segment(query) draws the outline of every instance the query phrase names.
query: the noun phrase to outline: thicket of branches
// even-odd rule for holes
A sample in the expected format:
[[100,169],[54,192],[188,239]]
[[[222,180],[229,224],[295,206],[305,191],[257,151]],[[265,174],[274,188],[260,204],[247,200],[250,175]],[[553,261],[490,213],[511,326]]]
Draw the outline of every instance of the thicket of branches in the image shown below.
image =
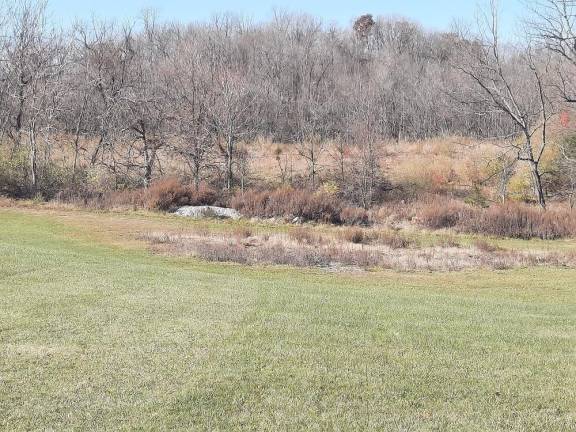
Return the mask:
[[[268,22],[255,24],[233,16],[220,16],[207,23],[184,25],[159,22],[153,13],[145,13],[132,25],[93,21],[59,29],[48,20],[45,1],[21,0],[4,4],[0,24],[0,125],[2,160],[0,184],[13,195],[28,196],[41,192],[47,197],[62,189],[80,189],[94,170],[106,172],[114,188],[149,184],[156,176],[171,174],[175,159],[188,168],[186,174],[197,188],[206,179],[225,190],[240,186],[249,160],[244,145],[259,136],[295,145],[310,167],[309,186],[316,187],[316,164],[327,140],[360,148],[356,172],[342,173],[341,182],[355,183],[365,207],[370,202],[380,180],[375,163],[379,142],[386,139],[404,140],[446,135],[498,137],[506,142],[514,160],[528,162],[532,167],[535,192],[541,205],[545,204],[538,163],[546,142],[546,121],[555,113],[554,98],[573,81],[563,60],[576,58],[544,44],[508,48],[499,42],[495,20],[477,34],[432,32],[406,20],[362,16],[349,28],[331,28],[313,17],[278,13]],[[541,41],[550,41],[550,29],[541,28]],[[561,75],[549,73],[555,66]],[[552,5],[570,2],[550,1]]]

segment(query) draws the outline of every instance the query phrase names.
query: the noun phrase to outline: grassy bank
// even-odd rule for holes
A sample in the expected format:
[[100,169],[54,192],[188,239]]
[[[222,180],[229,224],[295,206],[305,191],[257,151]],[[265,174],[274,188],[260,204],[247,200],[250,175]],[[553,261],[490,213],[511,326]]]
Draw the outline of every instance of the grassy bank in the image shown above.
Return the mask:
[[318,270],[299,271],[285,268],[253,268],[155,256],[106,227],[125,215],[72,213],[65,215],[34,211],[0,209],[0,428],[11,431],[36,429],[245,430],[576,430],[576,271],[563,269],[528,269],[500,272],[466,272],[446,274],[331,274]]

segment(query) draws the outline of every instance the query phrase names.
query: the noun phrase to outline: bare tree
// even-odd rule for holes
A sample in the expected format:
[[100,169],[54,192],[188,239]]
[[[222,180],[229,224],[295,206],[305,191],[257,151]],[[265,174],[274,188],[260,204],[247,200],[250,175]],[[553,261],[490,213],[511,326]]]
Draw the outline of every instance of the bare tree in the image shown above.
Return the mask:
[[132,83],[126,91],[125,98],[127,102],[129,127],[135,147],[137,157],[128,162],[133,164],[140,165],[143,171],[142,178],[145,188],[149,185],[153,177],[156,166],[159,162],[159,152],[168,144],[172,131],[170,121],[174,119],[174,108],[171,104],[169,84],[165,70],[171,66],[169,44],[170,33],[159,26],[155,14],[146,11],[143,18],[143,30],[140,38],[134,41],[133,46],[135,58],[133,72]]
[[[553,97],[559,91],[567,102],[576,99],[573,85],[576,60],[573,31],[574,5],[570,0],[538,0],[531,32],[537,42],[514,47],[503,45],[498,38],[496,14],[492,14],[480,36],[429,31],[408,20],[363,15],[349,28],[326,27],[315,17],[277,12],[270,22],[255,24],[227,14],[206,23],[161,25],[149,12],[140,25],[120,25],[96,21],[76,25],[70,35],[54,29],[46,18],[45,0],[10,0],[5,13],[0,14],[0,135],[16,155],[26,154],[27,193],[36,188],[43,166],[58,164],[71,170],[73,183],[85,180],[84,167],[120,184],[149,184],[155,176],[181,169],[171,158],[185,161],[196,188],[204,179],[231,189],[248,178],[249,158],[240,150],[258,135],[294,147],[307,166],[310,187],[318,187],[322,161],[330,141],[337,144],[329,153],[338,165],[337,174],[344,194],[368,207],[381,187],[382,174],[378,166],[380,144],[391,138],[400,141],[448,134],[499,137],[505,151],[530,167],[537,201],[545,207],[545,190],[541,160],[547,148],[548,120],[554,113]],[[277,156],[281,182],[289,181],[291,165],[287,152]],[[452,100],[457,93],[472,110],[464,110]],[[53,158],[53,146],[65,149],[65,158]],[[346,160],[349,147],[357,158]]]
[[182,143],[176,146],[175,152],[183,157],[190,169],[194,183],[195,189],[198,190],[203,177],[204,171],[211,166],[213,145],[213,141],[211,136],[201,123],[195,122],[193,120],[189,123],[185,122],[181,125],[180,134],[182,137]]
[[5,122],[5,130],[17,149],[27,144],[29,158],[30,182],[33,193],[36,189],[38,182],[38,160],[39,138],[43,139],[43,144],[48,145],[52,136],[62,88],[60,85],[65,65],[67,52],[62,45],[61,35],[49,26],[46,17],[46,2],[23,1],[13,4],[8,11],[10,38],[5,49],[4,60],[8,85],[9,99],[12,103]]
[[275,158],[278,168],[280,176],[280,183],[283,184],[293,181],[292,180],[293,165],[291,155],[284,151],[281,147],[277,147],[274,152]]
[[[479,25],[481,34],[473,39],[461,38],[462,61],[455,67],[469,78],[475,89],[470,95],[468,103],[476,108],[478,113],[496,111],[509,119],[509,128],[507,136],[507,146],[515,150],[518,160],[527,163],[530,169],[535,198],[541,207],[546,208],[546,199],[542,180],[541,161],[548,144],[547,136],[548,130],[548,122],[553,113],[553,104],[547,92],[547,58],[529,46],[523,49],[502,46],[499,38],[497,4],[492,0],[489,15]],[[516,143],[517,134],[521,136],[521,143]]]
[[345,184],[347,179],[346,170],[347,161],[350,152],[349,145],[345,139],[341,137],[338,137],[335,142],[331,150],[330,154],[333,159],[337,165],[338,177],[341,184]]
[[207,69],[203,63],[203,57],[200,45],[202,40],[195,30],[184,31],[178,28],[172,29],[174,42],[173,53],[166,58],[166,63],[163,69],[163,78],[166,82],[167,102],[170,108],[171,119],[169,123],[176,136],[171,146],[174,153],[183,158],[190,170],[196,190],[198,190],[201,182],[204,178],[205,171],[213,165],[214,141],[210,128],[208,113],[206,106],[209,101],[209,81]]
[[532,39],[554,54],[555,61],[554,66],[556,78],[556,87],[566,102],[576,103],[576,89],[573,78],[576,73],[576,2],[572,0],[535,0],[527,3],[532,13],[527,22],[527,29]]
[[75,28],[75,38],[78,45],[79,54],[75,63],[79,73],[85,77],[90,94],[88,104],[91,115],[85,127],[97,138],[97,142],[92,150],[90,158],[90,165],[94,166],[99,163],[104,164],[114,171],[116,167],[115,145],[118,138],[125,130],[126,126],[123,118],[126,107],[126,94],[132,83],[135,56],[133,30],[130,25],[119,29],[117,25],[110,23],[93,21],[89,24],[78,24]]
[[214,86],[210,104],[207,108],[208,121],[217,141],[218,146],[224,158],[226,185],[226,189],[231,190],[234,185],[234,165],[236,146],[240,140],[247,139],[254,135],[256,131],[258,106],[256,92],[244,78],[237,73],[223,72]]
[[320,168],[320,158],[323,153],[325,146],[324,140],[317,134],[312,134],[308,135],[304,135],[298,145],[298,154],[304,159],[308,166],[308,175],[311,187],[314,188],[317,186],[318,176],[318,172]]
[[508,195],[508,190],[510,181],[514,174],[515,170],[516,160],[511,160],[504,154],[499,157],[499,172],[497,189],[500,200],[503,203],[507,201]]

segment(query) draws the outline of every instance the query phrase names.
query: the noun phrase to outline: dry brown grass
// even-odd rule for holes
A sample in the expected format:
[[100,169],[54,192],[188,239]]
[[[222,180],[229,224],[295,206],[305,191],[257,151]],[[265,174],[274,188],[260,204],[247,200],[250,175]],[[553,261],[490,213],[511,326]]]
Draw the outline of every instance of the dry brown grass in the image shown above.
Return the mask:
[[359,228],[347,228],[342,231],[341,235],[343,239],[347,242],[355,244],[364,244],[370,241],[369,237],[365,233],[365,231]]
[[421,205],[418,214],[418,221],[427,228],[435,229],[452,228],[462,232],[523,239],[539,238],[545,240],[574,237],[576,236],[576,212],[568,208],[560,207],[552,208],[546,211],[536,207],[520,203],[510,202],[503,205],[494,205],[486,209],[471,206],[452,199],[437,197]]
[[[420,192],[429,193],[450,191],[462,189],[464,185],[472,185],[486,168],[486,160],[496,154],[498,147],[492,143],[479,141],[464,137],[446,136],[416,141],[384,141],[378,144],[382,149],[382,155],[378,164],[387,178],[395,184],[414,187]],[[306,161],[298,155],[297,146],[276,143],[260,138],[247,146],[251,155],[251,170],[266,182],[278,185],[280,181],[280,171],[277,160],[279,151],[283,162],[287,164],[289,178],[306,178],[308,174]],[[335,143],[327,142],[319,159],[320,177],[329,178],[339,170],[337,160],[332,156],[337,154]],[[357,149],[350,147],[345,154],[346,165],[353,164],[357,154]]]
[[441,235],[437,236],[436,241],[436,245],[440,247],[447,248],[458,248],[462,246],[461,242],[459,241],[457,237],[451,234],[443,234],[445,235]]
[[378,244],[387,246],[393,249],[403,249],[411,247],[416,245],[414,240],[410,239],[398,232],[394,231],[378,231],[377,233],[375,242]]
[[502,250],[500,247],[483,239],[476,239],[473,244],[475,248],[483,252],[491,253],[496,252]]
[[5,208],[9,207],[13,207],[16,203],[13,199],[1,196],[0,197],[0,207],[5,207]]
[[253,230],[248,227],[244,226],[241,226],[234,228],[233,233],[232,232],[234,238],[240,239],[244,239],[249,238],[253,236]]
[[[253,265],[290,265],[300,267],[327,267],[339,269],[353,268],[372,269],[389,269],[401,271],[457,271],[476,268],[503,269],[543,265],[552,266],[576,266],[576,256],[572,253],[559,253],[540,251],[526,251],[504,250],[485,241],[478,240],[470,246],[465,247],[447,238],[446,245],[429,246],[423,247],[397,233],[382,234],[373,231],[360,234],[354,229],[343,229],[338,236],[328,237],[322,236],[316,237],[308,228],[298,228],[287,233],[262,236],[252,236],[246,241],[216,234],[207,237],[197,234],[166,235],[161,233],[148,234],[147,238],[152,248],[158,252],[174,255],[194,256],[203,259],[220,262],[231,262]],[[352,232],[353,237],[347,237]]]
[[310,227],[296,227],[288,230],[288,237],[292,240],[296,241],[298,244],[313,245],[318,245],[323,244],[327,241],[323,236]]
[[[479,241],[470,243],[466,238],[457,239],[452,233],[437,235],[425,241],[420,240],[418,231],[389,230],[381,227],[364,228],[314,226],[283,227],[276,225],[262,225],[254,226],[227,222],[193,221],[154,214],[143,214],[108,212],[99,213],[67,208],[56,208],[32,203],[23,210],[29,215],[35,215],[62,220],[84,232],[86,227],[91,234],[91,241],[139,249],[146,246],[157,253],[176,256],[193,256],[209,260],[238,262],[256,264],[277,264],[303,266],[321,266],[338,269],[360,268],[365,269],[390,269],[402,271],[451,271],[479,268],[498,269],[537,266],[576,266],[576,256],[572,247],[562,250],[555,248],[551,251],[537,250],[538,243],[529,243],[531,250],[517,250],[513,243],[506,243],[506,249],[496,248],[497,242],[486,239],[488,246]],[[362,229],[363,243],[353,243],[343,238],[342,231]],[[18,206],[4,211],[19,212]],[[548,242],[541,248],[550,248],[552,243]],[[529,245],[520,241],[522,248]]]

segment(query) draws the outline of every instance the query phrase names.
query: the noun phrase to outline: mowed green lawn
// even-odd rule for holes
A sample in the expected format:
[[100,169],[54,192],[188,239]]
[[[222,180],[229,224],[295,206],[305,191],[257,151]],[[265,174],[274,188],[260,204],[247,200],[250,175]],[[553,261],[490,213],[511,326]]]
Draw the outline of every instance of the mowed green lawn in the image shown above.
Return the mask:
[[56,216],[0,209],[0,430],[314,430],[563,431],[576,430],[576,271],[564,269],[531,269],[501,272],[471,272],[451,274],[343,274],[275,268],[245,268],[233,265],[216,265],[150,255],[146,250],[98,242],[88,226],[83,229]]

